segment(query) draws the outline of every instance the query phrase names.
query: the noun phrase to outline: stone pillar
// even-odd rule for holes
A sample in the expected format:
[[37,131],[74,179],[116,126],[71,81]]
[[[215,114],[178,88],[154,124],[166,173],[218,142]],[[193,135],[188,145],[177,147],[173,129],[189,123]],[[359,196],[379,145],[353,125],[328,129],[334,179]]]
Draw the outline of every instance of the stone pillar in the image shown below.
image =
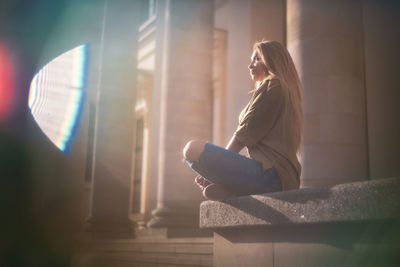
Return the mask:
[[333,1],[287,0],[287,46],[293,57],[303,85],[305,121],[305,132],[302,157],[302,187],[335,184],[366,179],[368,166],[367,162],[366,117],[364,74],[362,23],[362,1]]
[[400,36],[398,28],[393,26],[400,22],[400,1],[363,0],[363,7],[364,35],[365,64],[367,99],[368,135],[369,165],[370,179],[376,179],[390,177],[400,177],[399,150],[400,152],[400,126],[399,122],[400,107],[398,103],[400,98],[400,94],[398,78],[398,63],[400,56]]
[[262,39],[280,41],[284,46],[286,43],[286,31],[285,27],[286,25],[285,21],[286,19],[285,0],[252,0],[251,3],[251,17],[250,15],[251,25],[250,29],[251,33],[251,45],[262,40]]
[[129,195],[132,160],[134,118],[135,78],[137,45],[138,17],[138,7],[136,1],[127,1],[115,3],[106,0],[103,22],[103,31],[101,40],[100,51],[97,108],[95,130],[91,211],[88,230],[102,236],[123,236],[132,234],[131,222],[128,217],[129,211]]
[[209,0],[205,1],[167,0],[165,6],[164,29],[156,29],[164,31],[161,80],[160,84],[155,84],[155,93],[160,95],[160,128],[158,170],[158,184],[157,207],[153,212],[153,218],[148,224],[153,227],[198,226],[198,208],[202,198],[200,192],[194,183],[195,174],[182,161],[182,150],[186,142],[192,139],[211,140],[212,124],[212,92],[211,88],[213,35],[213,1]]

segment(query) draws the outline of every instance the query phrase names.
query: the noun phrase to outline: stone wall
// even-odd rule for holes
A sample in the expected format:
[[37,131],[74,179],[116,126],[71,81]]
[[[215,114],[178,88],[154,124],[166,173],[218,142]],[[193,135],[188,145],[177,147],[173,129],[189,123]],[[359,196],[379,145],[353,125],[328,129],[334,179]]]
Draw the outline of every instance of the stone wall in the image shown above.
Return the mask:
[[214,229],[214,266],[364,266],[398,266],[400,259],[398,255],[400,244],[398,237],[400,233],[400,198],[398,194],[400,187],[400,178],[392,178],[376,181],[360,182],[344,184],[331,187],[312,188],[228,199],[222,202],[208,201],[201,203],[200,227]]

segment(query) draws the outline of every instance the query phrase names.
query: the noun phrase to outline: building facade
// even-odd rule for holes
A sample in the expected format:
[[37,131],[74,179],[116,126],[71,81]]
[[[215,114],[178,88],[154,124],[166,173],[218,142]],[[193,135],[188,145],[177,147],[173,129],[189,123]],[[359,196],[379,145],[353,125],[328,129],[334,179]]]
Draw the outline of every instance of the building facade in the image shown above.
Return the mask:
[[[399,4],[393,1],[357,0],[353,1],[281,0],[203,0],[199,1],[175,0],[106,1],[69,4],[63,10],[41,55],[36,61],[37,67],[31,62],[29,73],[76,45],[91,43],[89,78],[86,101],[78,134],[68,157],[58,152],[41,135],[32,118],[27,115],[24,131],[32,133],[27,139],[46,155],[47,161],[34,176],[40,190],[36,190],[36,202],[50,202],[54,200],[53,188],[44,185],[57,176],[67,189],[66,194],[78,201],[65,205],[70,209],[83,227],[82,232],[92,237],[123,238],[134,239],[138,236],[163,235],[166,240],[171,236],[203,237],[210,234],[198,229],[199,204],[204,200],[194,181],[195,175],[182,160],[182,148],[191,139],[206,140],[224,147],[236,128],[238,115],[249,99],[249,91],[254,87],[247,70],[254,42],[262,40],[277,40],[287,47],[293,58],[302,82],[305,120],[305,132],[300,160],[302,164],[301,187],[313,187],[400,176],[398,154],[400,129],[397,116],[400,111],[397,104],[399,97],[396,75],[399,41],[398,25]],[[29,74],[22,79],[29,81]]]

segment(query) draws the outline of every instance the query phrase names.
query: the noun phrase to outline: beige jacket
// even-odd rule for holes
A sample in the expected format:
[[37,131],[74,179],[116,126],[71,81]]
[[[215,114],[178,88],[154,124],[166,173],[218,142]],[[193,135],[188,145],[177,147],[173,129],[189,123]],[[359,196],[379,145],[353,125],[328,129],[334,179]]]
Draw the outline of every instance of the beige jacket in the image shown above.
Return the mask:
[[250,101],[242,111],[239,117],[239,124],[235,134],[239,141],[247,147],[249,157],[261,163],[264,170],[275,167],[282,184],[283,190],[287,190],[298,189],[300,182],[301,166],[296,155],[296,150],[294,140],[293,115],[292,107],[287,96],[282,89],[279,79],[274,79],[270,80],[265,80],[254,93]]

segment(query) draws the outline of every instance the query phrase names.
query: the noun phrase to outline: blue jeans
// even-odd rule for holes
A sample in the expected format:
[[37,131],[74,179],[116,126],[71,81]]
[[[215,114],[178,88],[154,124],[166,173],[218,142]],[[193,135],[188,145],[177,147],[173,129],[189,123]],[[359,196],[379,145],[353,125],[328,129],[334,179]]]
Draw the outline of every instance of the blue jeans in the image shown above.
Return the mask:
[[262,168],[261,164],[253,159],[240,155],[240,154],[209,143],[206,143],[204,148],[198,160],[193,162],[186,160],[189,166],[200,175],[211,183],[222,184],[235,193],[240,195],[244,195],[264,193],[273,192],[282,190],[281,182],[274,167],[271,168],[265,171]]

